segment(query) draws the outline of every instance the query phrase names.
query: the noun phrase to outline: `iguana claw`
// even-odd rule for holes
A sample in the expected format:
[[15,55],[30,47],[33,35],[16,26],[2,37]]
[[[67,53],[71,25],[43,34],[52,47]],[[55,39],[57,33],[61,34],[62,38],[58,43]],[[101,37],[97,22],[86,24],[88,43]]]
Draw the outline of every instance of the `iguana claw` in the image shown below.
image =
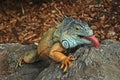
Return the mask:
[[22,66],[23,58],[24,57],[20,57],[17,61],[16,68],[17,68]]
[[61,68],[62,68],[64,72],[66,72],[69,66],[70,67],[72,65],[72,61],[74,61],[76,59],[71,55],[69,56],[64,60],[62,61]]

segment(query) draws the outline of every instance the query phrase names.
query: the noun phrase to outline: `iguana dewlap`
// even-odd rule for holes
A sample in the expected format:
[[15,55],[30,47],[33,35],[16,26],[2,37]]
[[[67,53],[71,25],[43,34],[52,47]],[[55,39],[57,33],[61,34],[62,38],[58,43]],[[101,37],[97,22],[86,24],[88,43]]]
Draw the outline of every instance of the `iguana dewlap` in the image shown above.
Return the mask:
[[32,63],[41,59],[46,59],[48,57],[52,59],[57,62],[61,62],[61,68],[63,68],[65,72],[72,63],[73,60],[75,60],[71,55],[67,56],[62,52],[64,51],[71,48],[75,47],[82,44],[95,44],[93,45],[97,48],[99,47],[99,43],[97,38],[93,35],[93,31],[90,28],[86,22],[80,20],[80,21],[67,17],[65,17],[61,23],[62,24],[57,25],[58,28],[54,27],[50,28],[48,31],[46,31],[42,37],[41,41],[40,41],[38,46],[37,49],[38,50],[32,50],[27,52],[22,56],[20,57],[17,65],[20,66],[23,61],[27,63]]

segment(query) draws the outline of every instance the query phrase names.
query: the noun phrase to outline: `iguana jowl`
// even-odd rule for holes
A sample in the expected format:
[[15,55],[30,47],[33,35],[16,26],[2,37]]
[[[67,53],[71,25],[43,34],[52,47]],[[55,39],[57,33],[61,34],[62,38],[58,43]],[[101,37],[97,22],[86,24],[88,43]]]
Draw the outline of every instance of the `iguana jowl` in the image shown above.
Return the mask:
[[71,65],[73,60],[75,60],[71,55],[67,56],[63,53],[62,52],[66,50],[82,44],[95,44],[93,45],[97,48],[99,47],[99,43],[97,38],[93,35],[93,30],[91,29],[90,28],[87,23],[81,20],[78,21],[78,20],[73,19],[69,17],[65,17],[61,23],[57,25],[57,28],[55,27],[50,28],[48,31],[46,31],[42,37],[41,41],[40,41],[38,46],[37,49],[38,50],[32,50],[25,53],[24,55],[19,58],[18,63],[17,65],[20,66],[22,62],[31,63],[32,63],[38,60],[42,59],[46,59],[46,57],[50,57],[52,59],[57,62],[61,62],[61,68],[63,68],[64,72],[67,71],[68,67]]

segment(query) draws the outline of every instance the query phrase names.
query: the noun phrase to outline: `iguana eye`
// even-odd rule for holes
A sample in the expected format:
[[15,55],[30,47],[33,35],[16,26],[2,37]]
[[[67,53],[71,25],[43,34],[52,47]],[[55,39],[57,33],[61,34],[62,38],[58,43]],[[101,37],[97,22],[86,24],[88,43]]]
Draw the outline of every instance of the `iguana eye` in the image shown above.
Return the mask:
[[78,26],[77,25],[76,30],[80,30],[80,27]]

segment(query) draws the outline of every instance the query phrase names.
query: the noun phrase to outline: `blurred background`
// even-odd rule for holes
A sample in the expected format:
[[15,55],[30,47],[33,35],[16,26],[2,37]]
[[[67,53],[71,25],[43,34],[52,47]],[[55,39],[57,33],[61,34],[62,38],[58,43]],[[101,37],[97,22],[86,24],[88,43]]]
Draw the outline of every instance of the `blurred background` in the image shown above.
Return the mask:
[[55,26],[56,22],[61,22],[61,15],[71,17],[75,19],[80,19],[86,21],[93,30],[95,35],[100,41],[106,39],[111,39],[115,40],[120,41],[120,1],[118,0],[0,0],[0,43],[20,43],[24,44],[37,43],[40,41],[42,33],[46,31],[48,28],[53,27]]

